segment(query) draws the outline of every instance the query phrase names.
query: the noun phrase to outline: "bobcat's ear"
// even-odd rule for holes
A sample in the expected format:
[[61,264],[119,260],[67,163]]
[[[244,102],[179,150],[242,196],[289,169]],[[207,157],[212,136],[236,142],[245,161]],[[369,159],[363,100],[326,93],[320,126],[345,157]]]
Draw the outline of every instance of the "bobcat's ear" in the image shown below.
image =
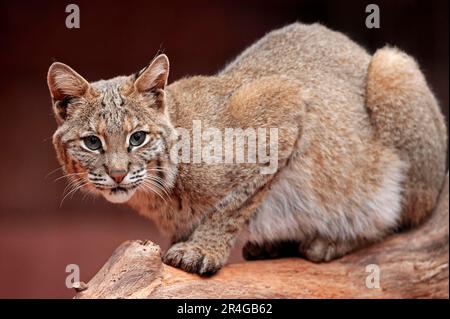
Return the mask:
[[169,72],[169,62],[168,58],[165,54],[161,54],[154,59],[150,64],[150,65],[142,70],[136,75],[136,79],[134,83],[134,86],[137,92],[142,93],[147,93],[149,92],[158,93],[159,90],[163,90],[167,83]]
[[88,81],[71,68],[63,63],[55,62],[50,67],[48,71],[47,80],[48,85],[52,98],[56,101],[61,101],[69,97],[80,97],[84,95],[88,90],[90,85]]
[[88,91],[91,85],[84,78],[71,68],[63,63],[55,62],[50,67],[48,71],[47,80],[48,85],[53,102],[53,110],[59,125],[66,120],[68,104],[71,98],[84,96]]

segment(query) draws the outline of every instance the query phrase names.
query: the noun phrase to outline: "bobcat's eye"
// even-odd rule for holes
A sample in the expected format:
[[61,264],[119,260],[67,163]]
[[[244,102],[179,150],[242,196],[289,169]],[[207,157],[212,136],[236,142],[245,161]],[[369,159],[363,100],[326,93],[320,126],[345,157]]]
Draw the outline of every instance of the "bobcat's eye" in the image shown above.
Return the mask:
[[143,131],[137,131],[130,136],[129,140],[129,144],[134,147],[139,146],[143,144],[146,138],[147,133]]
[[91,135],[83,138],[83,141],[86,147],[91,150],[98,150],[102,147],[102,143],[100,139],[97,136]]

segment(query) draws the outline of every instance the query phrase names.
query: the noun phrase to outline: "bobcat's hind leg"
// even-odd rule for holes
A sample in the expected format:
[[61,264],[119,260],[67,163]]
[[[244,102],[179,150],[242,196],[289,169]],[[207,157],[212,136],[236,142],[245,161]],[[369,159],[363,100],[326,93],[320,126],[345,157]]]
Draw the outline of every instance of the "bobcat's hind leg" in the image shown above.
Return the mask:
[[409,171],[404,186],[405,193],[403,205],[402,226],[416,225],[432,211],[444,181],[446,164],[447,134],[444,118],[436,100],[415,60],[405,53],[395,48],[385,47],[375,53],[368,69],[366,89],[366,106],[378,138],[384,145],[395,148],[399,155],[409,166]]
[[244,259],[249,260],[271,259],[287,257],[299,257],[301,256],[313,262],[327,262],[337,258],[339,258],[363,246],[364,242],[350,241],[334,241],[320,237],[317,237],[311,240],[299,242],[300,241],[288,241],[266,242],[262,244],[251,242],[246,243],[242,251]]
[[295,241],[286,241],[266,242],[261,244],[249,241],[243,246],[242,252],[244,259],[248,260],[271,259],[286,257],[291,257],[299,255],[298,248],[299,243]]
[[363,243],[354,240],[348,241],[334,241],[324,238],[318,237],[308,242],[301,243],[298,247],[299,253],[307,259],[313,262],[327,262],[341,257],[363,246]]

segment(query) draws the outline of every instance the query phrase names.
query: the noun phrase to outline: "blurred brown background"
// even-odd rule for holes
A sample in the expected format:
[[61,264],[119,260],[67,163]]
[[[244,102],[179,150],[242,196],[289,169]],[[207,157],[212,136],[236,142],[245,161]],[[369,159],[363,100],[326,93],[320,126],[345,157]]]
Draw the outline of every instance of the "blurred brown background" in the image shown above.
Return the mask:
[[[73,262],[81,267],[81,280],[88,281],[121,242],[128,239],[148,238],[165,247],[168,243],[151,223],[123,206],[114,206],[101,199],[83,199],[82,193],[69,198],[60,206],[64,184],[64,180],[54,181],[61,173],[47,174],[58,167],[51,143],[51,136],[55,128],[46,81],[46,71],[54,60],[68,63],[90,81],[134,72],[147,64],[160,48],[171,58],[171,82],[185,75],[202,74],[213,74],[246,47],[269,31],[297,20],[304,22],[321,22],[332,28],[346,33],[371,51],[388,43],[400,47],[418,59],[445,112],[448,117],[448,37],[448,1],[286,1],[176,1],[158,2],[129,0],[125,2],[97,1],[75,1],[81,9],[81,29],[69,29],[65,28],[65,6],[72,2],[60,1],[0,1],[0,111],[1,115],[0,248],[0,298],[45,297],[73,297],[73,292],[65,287],[65,266]],[[365,25],[365,6],[370,3],[379,4],[381,12],[381,29],[367,29]],[[237,249],[232,256],[234,261],[241,257]]]

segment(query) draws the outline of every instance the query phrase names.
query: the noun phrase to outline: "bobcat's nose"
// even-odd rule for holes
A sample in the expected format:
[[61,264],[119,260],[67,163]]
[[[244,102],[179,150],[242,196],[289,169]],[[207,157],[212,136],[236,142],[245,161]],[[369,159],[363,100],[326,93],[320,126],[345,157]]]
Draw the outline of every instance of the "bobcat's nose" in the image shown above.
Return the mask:
[[109,171],[109,175],[117,184],[121,183],[127,174],[127,171],[123,169],[113,169]]

